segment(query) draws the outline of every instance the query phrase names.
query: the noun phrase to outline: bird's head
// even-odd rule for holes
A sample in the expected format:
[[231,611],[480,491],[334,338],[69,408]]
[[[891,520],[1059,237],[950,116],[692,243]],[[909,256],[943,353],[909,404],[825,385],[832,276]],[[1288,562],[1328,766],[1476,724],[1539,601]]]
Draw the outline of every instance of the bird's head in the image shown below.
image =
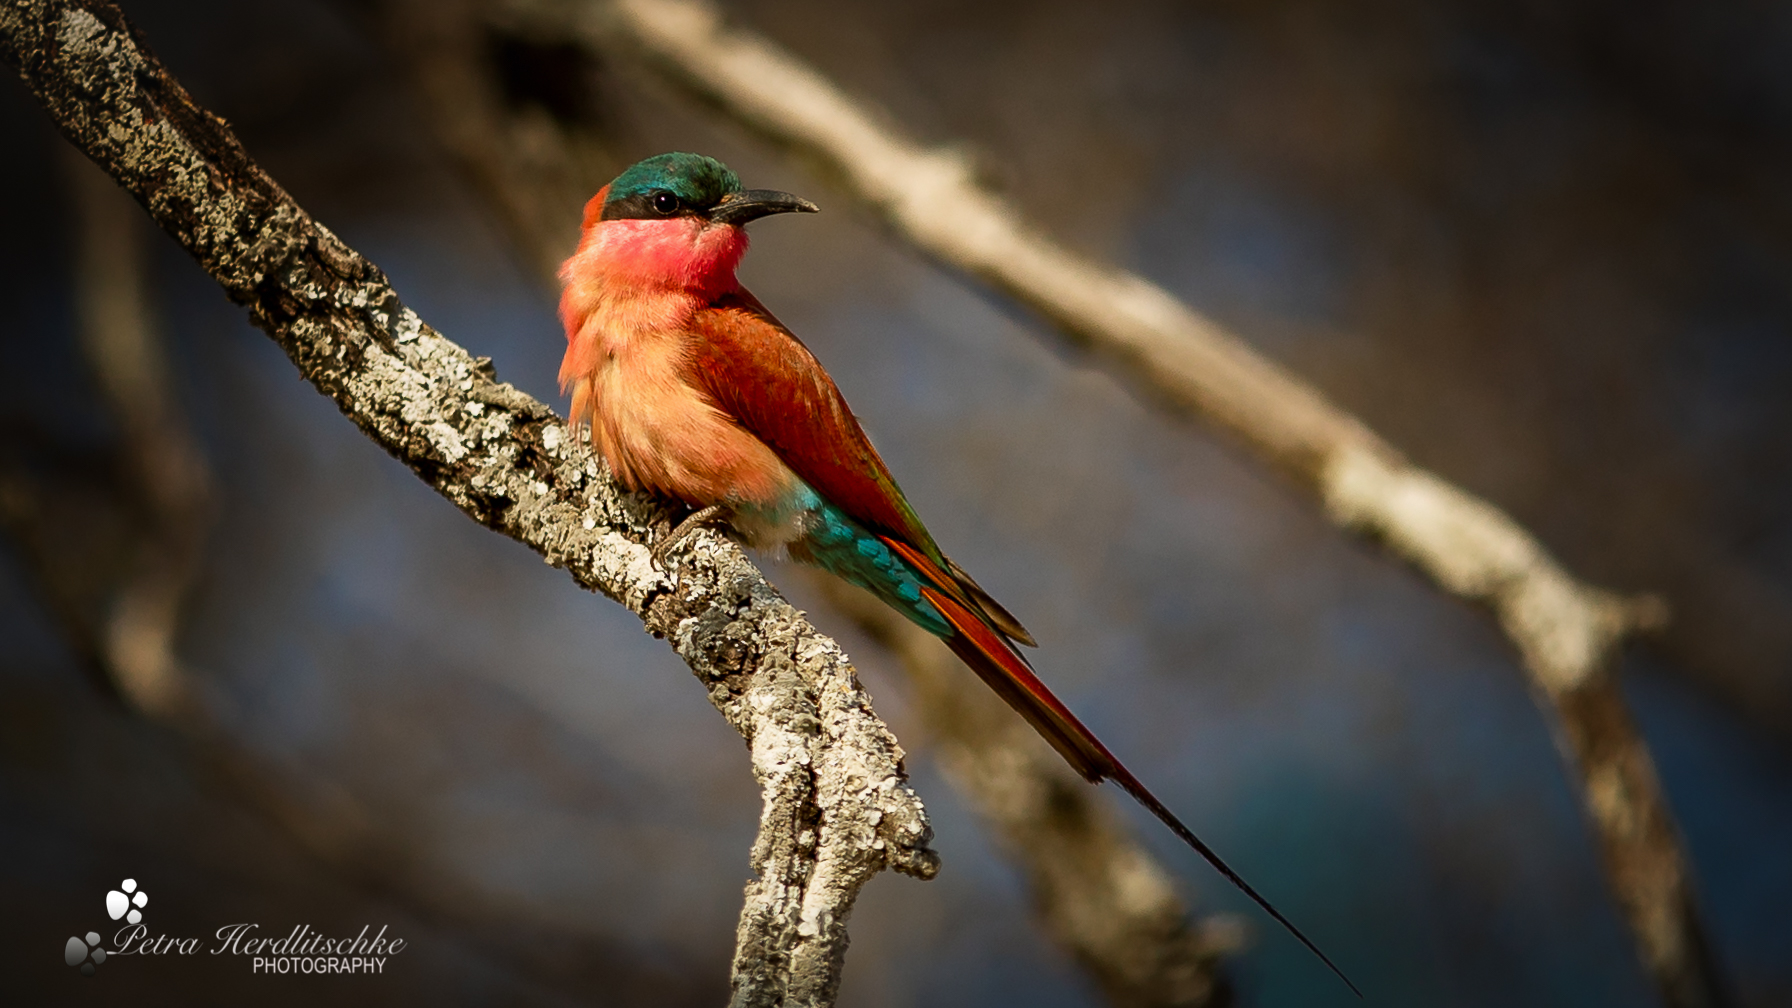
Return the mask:
[[717,159],[693,153],[673,152],[646,158],[624,171],[603,191],[604,200],[596,207],[600,221],[689,219],[708,224],[742,225],[759,217],[788,212],[817,212],[815,204],[788,193],[771,190],[743,190],[737,175]]
[[581,247],[563,271],[570,283],[578,273],[601,277],[606,281],[682,286],[696,290],[724,289],[733,284],[733,272],[747,246],[744,224],[771,214],[818,211],[813,203],[785,192],[742,188],[737,174],[715,159],[694,153],[674,152],[649,157],[628,168],[587,203]]

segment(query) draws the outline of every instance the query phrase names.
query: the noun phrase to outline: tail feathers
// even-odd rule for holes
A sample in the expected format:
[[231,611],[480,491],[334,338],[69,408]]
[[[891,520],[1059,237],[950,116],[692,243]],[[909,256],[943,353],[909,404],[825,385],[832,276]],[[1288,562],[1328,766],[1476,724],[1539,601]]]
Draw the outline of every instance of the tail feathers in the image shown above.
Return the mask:
[[962,606],[973,611],[984,625],[992,627],[1009,639],[1030,646],[1037,646],[1036,642],[1015,617],[989,595],[965,572],[948,558],[942,557],[944,569],[934,563],[921,551],[893,537],[880,536],[881,541],[901,557],[922,577],[942,592],[951,596]]
[[[979,615],[952,593],[924,584],[921,595],[951,624],[954,633],[944,638],[950,649],[1007,703],[1035,728],[1078,772],[1093,783],[1112,778],[1215,869],[1292,934],[1361,998],[1361,992],[1317,946],[1188,828],[1128,770],[1102,744],[1036,676],[1026,661]],[[916,565],[928,582],[939,580],[929,565]]]
[[962,603],[936,588],[922,587],[923,596],[945,617],[955,632],[944,638],[950,649],[1008,704],[1032,725],[1081,775],[1093,783],[1125,770],[1087,728],[1050,692],[1020,655]]

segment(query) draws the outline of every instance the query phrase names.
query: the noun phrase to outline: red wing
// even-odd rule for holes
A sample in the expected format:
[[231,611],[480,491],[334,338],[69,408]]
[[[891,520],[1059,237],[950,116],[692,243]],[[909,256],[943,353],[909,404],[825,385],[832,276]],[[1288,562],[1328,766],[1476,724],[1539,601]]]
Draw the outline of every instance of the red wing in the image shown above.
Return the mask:
[[721,410],[771,448],[788,467],[828,501],[875,533],[896,537],[935,557],[939,552],[826,371],[802,343],[744,289],[724,296],[698,313],[690,327],[699,338],[688,364],[694,382]]

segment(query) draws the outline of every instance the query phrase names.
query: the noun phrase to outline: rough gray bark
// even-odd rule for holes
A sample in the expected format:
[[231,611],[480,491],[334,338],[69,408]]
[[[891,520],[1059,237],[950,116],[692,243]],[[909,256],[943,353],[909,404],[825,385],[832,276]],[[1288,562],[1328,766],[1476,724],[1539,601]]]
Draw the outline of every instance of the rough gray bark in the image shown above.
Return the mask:
[[1669,1005],[1699,1008],[1727,1001],[1696,910],[1687,860],[1648,751],[1624,704],[1612,669],[1624,636],[1665,623],[1665,605],[1653,597],[1627,598],[1577,581],[1526,530],[1499,509],[1411,463],[1367,426],[1224,330],[1141,277],[1075,255],[1037,232],[1010,205],[978,186],[969,159],[950,149],[927,149],[893,132],[823,76],[761,36],[725,24],[719,10],[702,0],[507,0],[510,30],[546,39],[578,38],[615,59],[644,61],[729,116],[809,160],[875,211],[895,232],[944,262],[994,284],[1052,320],[1067,334],[1112,358],[1139,390],[1181,412],[1215,422],[1315,492],[1334,523],[1382,541],[1453,595],[1491,607],[1518,652],[1582,797],[1612,890],[1633,934],[1641,959]]
[[844,654],[783,601],[732,543],[705,532],[680,551],[676,581],[650,563],[647,543],[671,518],[658,503],[620,492],[600,465],[544,404],[497,380],[487,360],[475,360],[404,307],[379,270],[312,219],[249,158],[221,120],[197,106],[150,53],[114,6],[94,0],[12,0],[0,5],[0,50],[68,138],[136,198],[290,356],[303,374],[369,436],[472,518],[533,548],[580,583],[627,606],[687,662],[724,716],[747,741],[765,802],[737,939],[733,981],[735,1005],[828,1005],[837,989],[846,941],[845,922],[860,886],[886,866],[925,879],[939,868],[924,810],[902,774],[900,746],[874,714]]
[[[1183,1008],[1229,1003],[1230,990],[1219,977],[1221,961],[1242,936],[1222,921],[1192,922],[1166,870],[1108,813],[1101,799],[931,636],[868,597],[817,571],[814,578],[828,601],[896,654],[916,687],[925,726],[938,737],[949,778],[998,833],[1009,854],[1025,871],[1042,925],[1057,943],[1091,971],[1112,1003],[1127,1008]],[[487,0],[385,0],[380,31],[395,47],[439,139],[490,202],[526,257],[548,285],[574,238],[573,227],[585,199],[620,170],[598,123],[579,120],[577,102],[567,101],[555,116],[540,104],[504,96],[491,55],[497,46],[482,15],[494,6]]]

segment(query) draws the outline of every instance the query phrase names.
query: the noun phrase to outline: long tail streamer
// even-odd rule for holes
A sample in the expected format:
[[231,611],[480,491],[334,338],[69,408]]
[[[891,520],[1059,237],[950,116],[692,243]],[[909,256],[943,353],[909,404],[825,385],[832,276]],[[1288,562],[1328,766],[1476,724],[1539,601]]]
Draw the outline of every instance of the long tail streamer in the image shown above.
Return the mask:
[[950,623],[954,632],[943,638],[954,653],[1043,736],[1083,776],[1093,782],[1111,778],[1198,853],[1223,876],[1285,928],[1361,998],[1363,993],[1315,943],[1251,886],[1156,797],[1084,726],[1035,674],[1026,660],[983,619],[942,582],[945,576],[916,551],[901,543],[885,540],[927,580],[934,583],[921,588],[922,595]]

